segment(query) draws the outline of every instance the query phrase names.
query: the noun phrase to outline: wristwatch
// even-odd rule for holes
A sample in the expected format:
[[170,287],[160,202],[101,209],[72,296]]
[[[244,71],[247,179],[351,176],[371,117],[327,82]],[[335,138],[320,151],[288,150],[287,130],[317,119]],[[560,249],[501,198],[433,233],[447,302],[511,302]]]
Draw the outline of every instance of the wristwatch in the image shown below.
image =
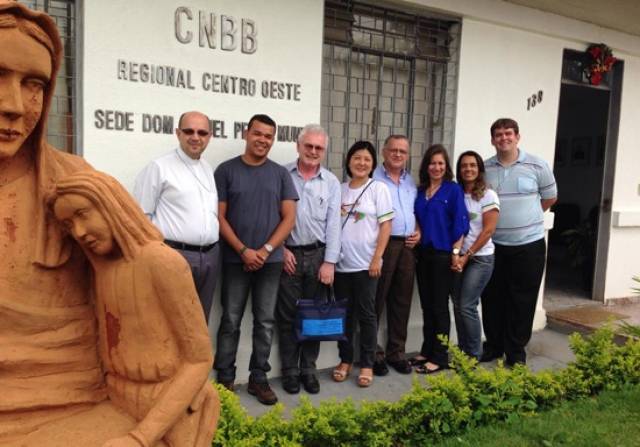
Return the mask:
[[452,254],[455,255],[459,256],[460,254],[460,248],[454,247],[452,251]]
[[274,249],[273,246],[265,242],[264,247],[269,254],[271,254],[272,253]]

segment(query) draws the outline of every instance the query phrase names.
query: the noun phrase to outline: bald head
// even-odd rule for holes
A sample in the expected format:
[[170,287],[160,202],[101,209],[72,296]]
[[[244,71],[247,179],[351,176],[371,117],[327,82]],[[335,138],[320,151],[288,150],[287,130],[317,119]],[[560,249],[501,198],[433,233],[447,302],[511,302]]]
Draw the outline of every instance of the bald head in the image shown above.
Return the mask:
[[211,124],[208,116],[203,113],[196,111],[190,111],[182,114],[179,119],[178,126],[176,130],[176,135],[179,141],[181,150],[188,156],[193,159],[199,159],[209,143],[211,136]]

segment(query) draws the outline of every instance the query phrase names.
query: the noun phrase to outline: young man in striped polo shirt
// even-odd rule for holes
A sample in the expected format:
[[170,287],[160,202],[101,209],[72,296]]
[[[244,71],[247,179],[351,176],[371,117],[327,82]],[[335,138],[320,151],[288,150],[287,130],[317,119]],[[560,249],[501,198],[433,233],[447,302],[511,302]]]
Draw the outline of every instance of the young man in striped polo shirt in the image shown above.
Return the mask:
[[495,268],[491,279],[482,296],[483,324],[486,340],[481,361],[489,361],[506,355],[506,364],[512,366],[517,363],[526,363],[525,347],[530,340],[538,293],[544,269],[546,246],[544,236],[544,213],[557,201],[557,189],[554,176],[548,164],[540,158],[518,148],[520,137],[518,123],[509,118],[500,118],[490,128],[492,145],[496,148],[496,155],[485,161],[486,179],[492,189],[497,192],[501,205],[500,217],[493,239],[495,246]]

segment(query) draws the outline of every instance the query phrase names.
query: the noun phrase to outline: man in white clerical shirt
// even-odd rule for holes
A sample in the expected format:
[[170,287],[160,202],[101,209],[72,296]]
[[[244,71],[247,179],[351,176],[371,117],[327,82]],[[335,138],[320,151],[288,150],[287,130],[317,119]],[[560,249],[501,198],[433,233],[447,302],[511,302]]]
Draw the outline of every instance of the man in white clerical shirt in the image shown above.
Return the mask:
[[194,282],[208,323],[217,278],[216,274],[219,260],[219,245],[218,197],[211,165],[201,157],[210,142],[212,135],[209,118],[201,112],[193,111],[185,113],[180,117],[176,131],[179,147],[154,160],[145,167],[135,180],[134,195],[145,213],[160,230],[165,238],[165,243],[181,253],[190,265]]

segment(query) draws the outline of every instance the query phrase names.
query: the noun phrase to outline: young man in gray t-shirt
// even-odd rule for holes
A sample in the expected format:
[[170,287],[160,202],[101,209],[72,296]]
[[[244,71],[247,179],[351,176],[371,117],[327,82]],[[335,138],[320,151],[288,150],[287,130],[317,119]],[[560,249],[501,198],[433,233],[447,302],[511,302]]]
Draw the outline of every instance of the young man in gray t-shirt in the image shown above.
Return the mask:
[[240,326],[248,297],[251,291],[254,320],[252,353],[249,366],[250,374],[248,391],[266,406],[277,402],[277,397],[268,384],[266,373],[271,369],[268,362],[275,319],[274,315],[280,276],[283,266],[283,244],[295,224],[297,193],[287,169],[266,158],[275,139],[276,123],[267,115],[255,115],[250,121],[244,135],[246,144],[244,153],[219,165],[215,172],[216,187],[218,191],[220,231],[223,240],[222,307],[223,313],[217,339],[217,350],[214,364],[218,382],[232,390],[235,378],[235,363],[240,331]]

